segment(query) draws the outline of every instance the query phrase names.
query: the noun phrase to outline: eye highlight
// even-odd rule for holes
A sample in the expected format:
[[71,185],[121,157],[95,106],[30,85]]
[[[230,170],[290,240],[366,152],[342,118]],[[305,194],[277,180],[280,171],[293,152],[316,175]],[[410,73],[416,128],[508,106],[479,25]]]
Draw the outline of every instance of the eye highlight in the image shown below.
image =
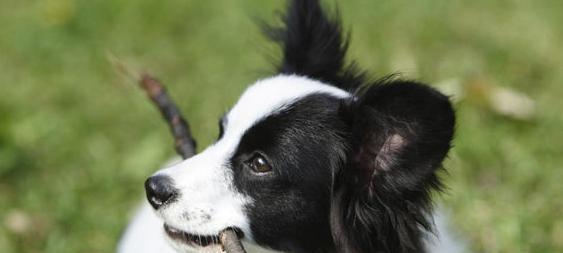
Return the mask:
[[259,154],[255,154],[253,157],[246,162],[247,164],[253,172],[260,174],[267,173],[272,171],[271,167],[267,161],[263,156]]

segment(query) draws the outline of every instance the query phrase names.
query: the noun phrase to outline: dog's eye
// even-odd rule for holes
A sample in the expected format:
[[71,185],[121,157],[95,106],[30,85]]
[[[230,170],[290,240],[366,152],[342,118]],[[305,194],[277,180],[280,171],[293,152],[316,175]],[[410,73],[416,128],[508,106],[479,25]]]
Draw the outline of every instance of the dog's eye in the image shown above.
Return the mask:
[[271,171],[272,169],[271,167],[266,160],[262,155],[256,154],[247,162],[249,167],[255,172],[258,173],[266,173]]

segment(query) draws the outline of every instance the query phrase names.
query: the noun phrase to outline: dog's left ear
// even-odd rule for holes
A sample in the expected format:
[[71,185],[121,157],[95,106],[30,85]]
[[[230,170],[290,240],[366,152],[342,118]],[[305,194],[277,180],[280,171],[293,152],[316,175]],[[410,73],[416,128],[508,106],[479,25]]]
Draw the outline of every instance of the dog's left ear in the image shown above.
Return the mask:
[[416,252],[421,245],[419,239],[422,230],[431,228],[426,215],[431,206],[429,193],[433,189],[440,189],[440,184],[436,173],[448,152],[453,135],[455,122],[454,111],[448,98],[430,87],[412,81],[390,80],[369,87],[358,93],[350,103],[344,106],[343,114],[351,129],[350,151],[345,171],[339,172],[334,181],[331,221],[335,242],[341,252]]

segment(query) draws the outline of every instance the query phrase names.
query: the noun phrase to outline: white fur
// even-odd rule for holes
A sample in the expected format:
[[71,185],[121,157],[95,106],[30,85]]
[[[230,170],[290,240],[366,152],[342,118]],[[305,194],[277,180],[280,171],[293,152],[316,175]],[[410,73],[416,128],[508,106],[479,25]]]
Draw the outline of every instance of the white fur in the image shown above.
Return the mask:
[[164,233],[162,220],[157,217],[147,202],[145,201],[139,209],[130,224],[125,231],[121,239],[117,249],[117,253],[147,253],[151,252],[166,253],[178,253],[167,243],[166,236]]
[[293,75],[280,75],[271,78],[260,80],[246,90],[232,109],[227,115],[228,128],[226,130],[225,137],[230,138],[232,142],[237,142],[244,132],[259,120],[269,115],[274,114],[298,99],[316,93],[322,93],[331,95],[340,98],[350,97],[349,93],[335,87],[327,85],[315,80]]
[[[200,248],[196,249],[181,245],[171,246],[170,242],[162,229],[162,220],[155,215],[151,206],[145,201],[141,207],[138,210],[122,237],[117,248],[117,253],[167,253],[190,252],[199,253],[208,252],[218,253],[222,251],[217,247],[207,247],[204,249]],[[243,240],[243,244],[248,253],[279,253],[279,252],[268,250]],[[183,250],[179,251],[175,250],[179,247],[183,247]]]
[[[252,199],[240,193],[234,189],[232,171],[226,165],[232,156],[245,132],[261,119],[279,112],[297,100],[311,94],[319,93],[328,94],[341,98],[348,97],[349,93],[337,88],[303,77],[283,75],[258,81],[246,90],[233,108],[226,116],[225,131],[223,138],[196,156],[170,167],[157,172],[156,174],[166,175],[172,178],[175,186],[179,191],[179,197],[173,202],[157,210],[156,214],[169,226],[195,235],[215,235],[227,227],[236,227],[242,230],[248,240],[253,241],[253,236],[249,227],[249,223],[244,212],[244,206],[252,203]],[[173,243],[178,250],[186,250],[185,245]]]

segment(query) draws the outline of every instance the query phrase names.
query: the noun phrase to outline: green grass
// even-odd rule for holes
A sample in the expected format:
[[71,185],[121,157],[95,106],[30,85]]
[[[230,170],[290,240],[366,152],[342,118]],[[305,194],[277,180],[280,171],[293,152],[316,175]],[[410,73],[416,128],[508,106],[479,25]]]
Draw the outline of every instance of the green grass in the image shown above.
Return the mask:
[[[245,86],[268,73],[274,49],[261,37],[253,18],[273,19],[273,13],[282,6],[282,1],[210,1],[180,0],[158,1],[22,0],[18,1],[0,0],[0,252],[111,252],[132,212],[143,196],[142,180],[173,154],[171,137],[156,111],[140,91],[115,74],[106,57],[111,52],[138,68],[149,70],[166,84],[190,120],[201,147],[211,142],[217,133],[216,120],[236,99]],[[537,111],[532,120],[516,120],[496,113],[472,92],[457,104],[458,117],[457,138],[447,164],[449,175],[444,175],[450,190],[440,198],[452,212],[455,222],[474,249],[483,252],[563,252],[563,193],[563,164],[563,46],[563,2],[554,0],[474,1],[385,1],[351,0],[339,3],[346,26],[353,30],[350,56],[380,75],[397,72],[435,84],[455,81],[464,87],[497,86],[518,90],[536,101]]]

